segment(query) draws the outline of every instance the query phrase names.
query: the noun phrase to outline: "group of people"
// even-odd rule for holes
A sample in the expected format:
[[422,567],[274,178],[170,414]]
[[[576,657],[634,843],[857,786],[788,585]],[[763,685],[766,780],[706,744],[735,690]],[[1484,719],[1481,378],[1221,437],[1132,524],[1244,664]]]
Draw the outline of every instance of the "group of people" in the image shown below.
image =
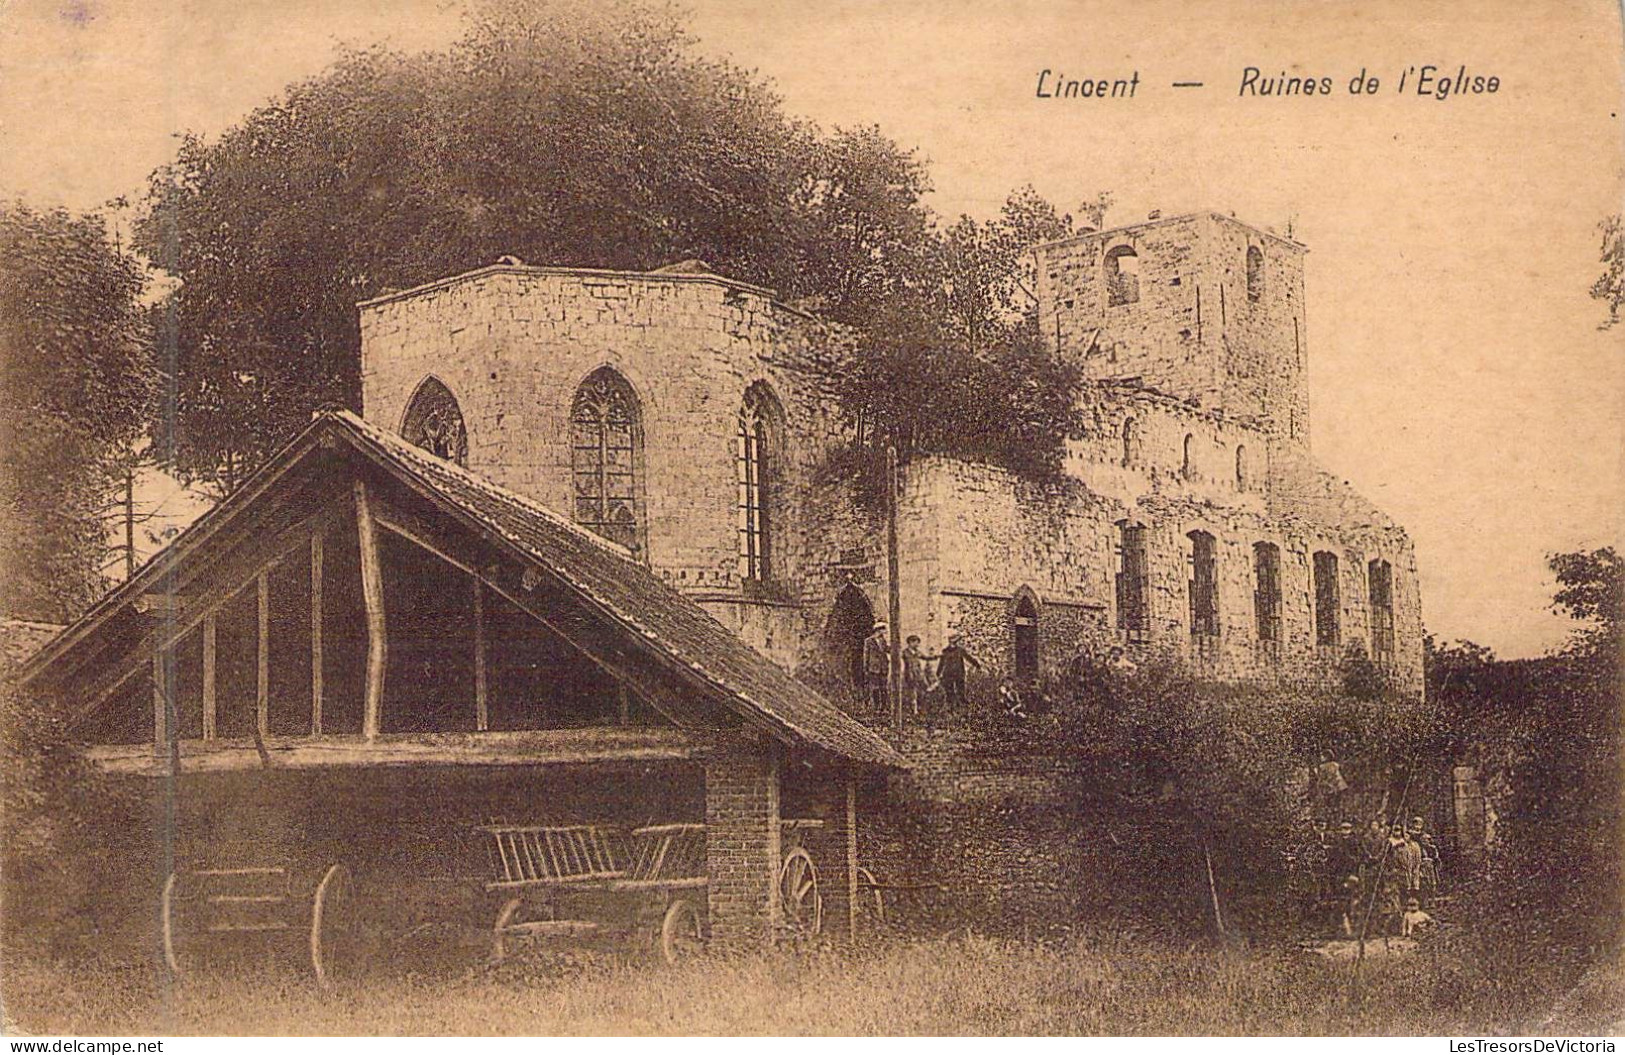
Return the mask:
[[[939,654],[924,653],[919,635],[907,635],[901,653],[901,688],[903,713],[917,720],[926,716],[934,703],[940,714],[959,714],[965,711],[967,674],[970,669],[985,670],[983,663],[965,647],[961,633],[951,633]],[[863,645],[862,664],[869,705],[877,718],[891,715],[890,681],[891,659],[889,624],[877,620]],[[1066,675],[1079,687],[1089,687],[1099,698],[1109,698],[1115,680],[1132,674],[1138,669],[1123,647],[1113,646],[1103,659],[1091,651],[1081,650],[1068,666]],[[1052,701],[1040,682],[1007,675],[1000,680],[997,690],[998,706],[1007,717],[1021,720],[1050,708]]]
[[[939,654],[926,654],[921,647],[921,637],[908,634],[901,652],[902,668],[901,692],[904,712],[919,719],[928,706],[929,695],[940,690],[942,710],[952,712],[964,710],[967,668],[983,669],[981,662],[964,647],[961,634],[952,634]],[[890,686],[891,654],[888,623],[877,620],[863,645],[863,666],[870,706],[877,717],[891,714]]]
[[1400,818],[1387,825],[1379,816],[1359,830],[1352,820],[1345,820],[1333,831],[1325,820],[1315,821],[1315,842],[1308,848],[1308,870],[1314,881],[1313,894],[1331,930],[1348,939],[1364,932],[1369,936],[1410,936],[1434,922],[1427,911],[1439,891],[1440,847],[1419,815],[1405,823]]

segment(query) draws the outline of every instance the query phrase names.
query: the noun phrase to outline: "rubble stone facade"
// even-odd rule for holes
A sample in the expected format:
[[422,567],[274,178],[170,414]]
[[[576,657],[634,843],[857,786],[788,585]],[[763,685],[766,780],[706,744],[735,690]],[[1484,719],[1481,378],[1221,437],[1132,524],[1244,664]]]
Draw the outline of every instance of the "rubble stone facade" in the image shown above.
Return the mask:
[[[1080,361],[1092,382],[1093,428],[1069,450],[1066,482],[1043,488],[996,469],[935,457],[907,467],[899,508],[901,623],[934,653],[956,631],[995,677],[1014,670],[1017,605],[1035,611],[1039,667],[1055,672],[1079,652],[1121,644],[1150,658],[1192,663],[1223,679],[1331,679],[1352,650],[1372,656],[1403,689],[1421,691],[1422,629],[1414,552],[1403,529],[1311,461],[1305,367],[1303,246],[1217,214],[1205,213],[1088,234],[1037,248],[1040,319],[1053,348]],[[771,293],[688,265],[646,274],[546,268],[507,262],[362,304],[364,414],[387,427],[402,428],[415,395],[432,378],[452,394],[465,422],[467,467],[576,518],[620,517],[611,528],[641,559],[754,645],[835,697],[856,701],[853,658],[868,622],[886,612],[885,526],[844,483],[819,470],[846,428],[835,411],[830,368],[854,350],[846,333],[774,300]]]

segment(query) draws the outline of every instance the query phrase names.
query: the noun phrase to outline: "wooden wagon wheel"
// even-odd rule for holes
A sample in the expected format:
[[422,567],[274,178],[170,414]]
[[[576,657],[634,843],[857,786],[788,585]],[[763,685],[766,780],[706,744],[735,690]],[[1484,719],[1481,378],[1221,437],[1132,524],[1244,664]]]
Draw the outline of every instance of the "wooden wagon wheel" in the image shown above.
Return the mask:
[[882,891],[873,873],[867,867],[858,867],[858,900],[856,908],[859,918],[865,921],[866,926],[876,932],[883,930],[886,924],[885,904]]
[[514,918],[525,903],[525,897],[512,897],[506,901],[499,912],[493,925],[492,945],[490,962],[494,964],[502,962],[507,954],[505,935]]
[[330,986],[335,962],[352,950],[347,947],[355,941],[353,914],[354,896],[350,870],[345,865],[335,863],[328,868],[318,883],[313,897],[309,937],[310,962],[319,985],[325,988]]
[[817,872],[811,857],[806,850],[798,847],[784,857],[780,873],[781,908],[785,922],[798,937],[809,937],[821,934],[823,905],[817,882]]
[[694,957],[704,948],[704,936],[700,912],[694,902],[683,898],[672,900],[665,913],[660,932],[660,947],[667,964],[675,964]]
[[160,916],[162,948],[166,965],[172,974],[178,976],[183,973],[177,948],[176,929],[176,903],[179,899],[176,889],[179,877],[178,873],[172,871],[167,877],[162,890],[160,904]]

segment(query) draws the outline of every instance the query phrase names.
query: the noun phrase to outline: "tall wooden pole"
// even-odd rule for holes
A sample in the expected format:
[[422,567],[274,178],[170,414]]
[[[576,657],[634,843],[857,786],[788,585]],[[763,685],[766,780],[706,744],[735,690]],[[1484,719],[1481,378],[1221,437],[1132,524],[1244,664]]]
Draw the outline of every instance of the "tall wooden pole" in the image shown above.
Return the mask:
[[370,740],[380,732],[382,702],[387,660],[387,640],[383,581],[379,548],[378,531],[364,481],[357,479],[354,486],[364,602],[368,635],[368,642],[363,720],[363,733]]
[[489,727],[489,708],[487,670],[487,650],[484,605],[484,586],[478,578],[473,578],[472,597],[475,646],[474,658],[476,720],[476,731],[487,731]]
[[889,641],[890,661],[889,681],[893,728],[901,729],[903,722],[901,643],[902,637],[900,592],[900,559],[898,537],[899,482],[897,449],[894,441],[888,443],[886,454],[887,564]]
[[134,541],[134,498],[133,494],[134,468],[126,469],[124,513],[125,555],[126,582],[133,577],[136,565]]
[[324,685],[324,579],[325,543],[322,531],[312,533],[310,545],[311,648],[311,736],[323,735]]

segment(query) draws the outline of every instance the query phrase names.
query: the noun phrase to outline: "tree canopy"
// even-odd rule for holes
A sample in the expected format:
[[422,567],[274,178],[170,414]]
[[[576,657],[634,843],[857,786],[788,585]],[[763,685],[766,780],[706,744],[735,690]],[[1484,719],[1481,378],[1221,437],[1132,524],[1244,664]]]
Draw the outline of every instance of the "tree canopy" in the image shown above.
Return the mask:
[[1609,310],[1608,318],[1602,323],[1602,328],[1609,328],[1618,322],[1621,309],[1625,304],[1625,227],[1620,214],[1614,214],[1598,224],[1601,235],[1600,261],[1605,269],[1590,288],[1591,297],[1606,302]]
[[113,243],[103,217],[0,203],[0,382],[0,500],[12,529],[0,534],[0,612],[64,622],[101,593],[105,535],[104,506],[147,422],[153,379],[144,313],[139,301],[145,282],[140,264]]
[[463,38],[449,50],[412,56],[380,49],[350,52],[325,72],[295,85],[214,140],[186,137],[174,162],[153,174],[137,244],[180,281],[163,316],[163,343],[174,364],[174,412],[158,423],[180,474],[230,484],[325,403],[359,400],[357,300],[494,262],[503,254],[555,265],[648,269],[688,257],[813,305],[837,321],[854,322],[890,296],[919,257],[930,218],[919,197],[929,188],[921,161],[870,127],[827,134],[789,116],[761,78],[698,53],[682,19],[669,8],[637,3],[617,4],[613,17],[579,0],[492,0],[473,11]]

